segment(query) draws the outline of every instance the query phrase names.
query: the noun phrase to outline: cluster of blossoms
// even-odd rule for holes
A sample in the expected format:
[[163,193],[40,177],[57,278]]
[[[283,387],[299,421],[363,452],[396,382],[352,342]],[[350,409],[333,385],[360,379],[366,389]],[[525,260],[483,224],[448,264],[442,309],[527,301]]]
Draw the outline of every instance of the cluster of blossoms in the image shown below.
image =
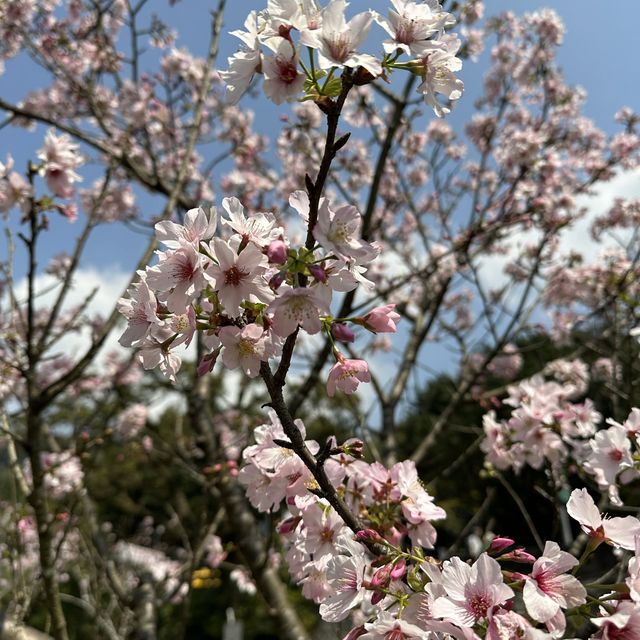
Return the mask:
[[[42,464],[45,472],[44,485],[47,492],[51,497],[59,499],[73,492],[83,490],[84,473],[80,459],[69,451],[59,453],[49,452],[41,454]],[[23,474],[29,485],[33,483],[30,463],[26,459]]]
[[[442,94],[450,101],[462,97],[463,83],[454,75],[463,65],[456,55],[462,43],[457,37],[444,32],[455,23],[454,17],[442,9],[439,0],[431,0],[421,3],[404,0],[392,0],[393,8],[386,17],[370,10],[357,14],[348,21],[345,16],[346,0],[333,0],[322,9],[315,0],[269,0],[267,9],[261,12],[252,11],[244,24],[246,31],[231,32],[242,41],[244,48],[229,59],[229,70],[221,73],[232,101],[237,101],[249,85],[255,73],[264,74],[264,93],[277,104],[297,99],[303,92],[307,99],[336,96],[342,91],[342,81],[333,75],[338,70],[350,70],[354,84],[365,84],[379,77],[386,78],[393,70],[403,69],[418,75],[422,80],[418,90],[439,117],[450,111],[438,101],[435,94]],[[380,58],[360,51],[374,22],[384,29],[389,37],[383,43],[384,55]],[[308,64],[301,52],[303,47],[309,50]],[[398,61],[402,55],[410,56],[408,61]],[[299,32],[298,43],[293,38],[293,32]]]
[[[378,254],[378,247],[359,239],[361,216],[355,207],[343,206],[334,211],[326,199],[320,199],[317,223],[313,226],[314,248],[291,248],[284,232],[272,214],[260,212],[248,216],[237,198],[224,198],[223,207],[229,216],[221,222],[230,232],[223,238],[216,235],[218,213],[213,207],[208,214],[201,208],[188,211],[183,225],[168,221],[156,224],[157,239],[168,248],[159,252],[159,263],[139,273],[140,279],[119,302],[119,309],[128,318],[128,327],[119,340],[122,345],[138,348],[143,366],[148,369],[157,367],[172,380],[182,363],[174,348],[190,343],[196,331],[200,331],[206,352],[197,365],[200,375],[212,370],[221,351],[224,366],[230,369],[239,368],[252,378],[260,375],[260,364],[280,355],[284,340],[300,327],[310,335],[324,331],[333,340],[352,342],[355,336],[347,323],[362,326],[372,332],[394,332],[399,316],[391,305],[375,308],[364,316],[336,319],[329,314],[333,291],[352,292],[359,284],[369,288],[373,285],[366,277],[367,266]],[[336,363],[330,372],[327,387],[330,396],[338,389],[352,394],[361,381],[370,380],[366,361],[345,358],[335,346]],[[298,191],[291,195],[290,203],[308,223],[309,199],[306,192]]]
[[517,473],[526,465],[538,470],[547,463],[553,471],[571,460],[578,462],[581,469],[593,477],[601,491],[606,491],[612,503],[622,505],[618,488],[640,477],[637,453],[640,449],[640,409],[634,407],[623,424],[607,418],[608,428],[599,428],[602,418],[589,398],[580,403],[572,401],[586,393],[588,378],[587,366],[580,361],[553,361],[543,371],[557,380],[547,380],[540,374],[509,387],[504,404],[514,408],[507,419],[497,420],[495,411],[491,411],[483,418],[485,438],[481,445],[487,462],[499,469],[512,469]]
[[[80,181],[81,177],[75,171],[84,161],[77,144],[72,143],[68,135],[57,136],[51,128],[46,134],[43,147],[37,151],[37,156],[40,162],[35,166],[35,170],[45,179],[48,190],[55,196],[66,199],[71,197],[74,193],[74,183]],[[10,209],[17,207],[26,210],[29,200],[34,194],[33,186],[23,176],[13,169],[14,165],[13,159],[9,156],[5,165],[0,161],[0,213],[6,214]],[[44,209],[49,207],[54,208],[72,221],[76,218],[76,207],[74,203],[68,203],[63,206],[41,201],[40,206]]]
[[[548,639],[565,637],[567,608],[575,611],[587,602],[587,590],[574,574],[601,542],[637,552],[629,564],[629,576],[612,607],[601,608],[591,620],[600,629],[592,638],[635,637],[613,634],[612,629],[635,629],[638,617],[638,571],[640,560],[640,521],[635,517],[603,518],[585,489],[573,491],[566,509],[590,538],[581,562],[549,540],[538,557],[514,546],[511,538],[496,537],[471,565],[456,556],[443,561],[424,552],[435,548],[436,532],[431,523],[445,517],[445,512],[435,504],[420,483],[412,462],[401,462],[388,469],[378,463],[369,464],[360,459],[362,445],[355,440],[334,448],[324,464],[327,475],[364,527],[354,535],[326,500],[313,493],[316,485],[310,472],[292,451],[280,422],[272,411],[271,422],[255,428],[256,443],[243,451],[246,465],[238,475],[253,505],[260,511],[273,511],[286,504],[287,513],[278,528],[286,546],[289,571],[302,588],[303,595],[320,605],[320,615],[327,622],[339,622],[351,616],[353,627],[344,639],[479,639],[501,640],[515,638]],[[318,442],[306,441],[308,449],[316,456],[320,449]],[[516,571],[509,568],[514,563],[530,566],[528,571]],[[297,421],[302,437],[306,437],[303,423]]]

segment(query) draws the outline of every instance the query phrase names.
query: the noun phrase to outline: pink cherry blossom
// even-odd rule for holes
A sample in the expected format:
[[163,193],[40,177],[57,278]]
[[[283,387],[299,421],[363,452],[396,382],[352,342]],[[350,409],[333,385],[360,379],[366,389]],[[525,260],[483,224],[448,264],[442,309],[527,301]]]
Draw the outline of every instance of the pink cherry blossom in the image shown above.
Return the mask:
[[433,605],[432,613],[434,617],[444,618],[464,627],[472,627],[478,622],[489,619],[495,607],[514,597],[514,593],[511,588],[504,584],[500,567],[497,561],[483,553],[471,567],[457,557],[452,558],[444,563],[442,571],[442,584],[446,592],[446,596],[438,597]]
[[441,105],[435,94],[440,93],[450,100],[456,100],[461,97],[464,87],[462,81],[455,77],[454,73],[462,68],[462,62],[456,55],[462,43],[456,36],[445,35],[436,42],[431,43],[429,50],[424,53],[419,62],[421,76],[424,80],[417,90],[424,95],[425,102],[432,107],[436,116],[441,117],[448,113],[450,109]]
[[278,297],[269,305],[269,311],[273,313],[273,330],[277,335],[285,337],[291,334],[300,325],[307,333],[312,334],[318,333],[321,329],[320,313],[329,314],[328,305],[316,295],[312,289],[297,287],[292,288],[280,288]]
[[234,326],[223,327],[218,334],[224,348],[223,354],[223,364],[230,369],[241,368],[250,377],[255,377],[260,374],[260,362],[268,360],[269,352],[262,327],[252,323],[241,329]]
[[226,242],[219,238],[214,238],[210,244],[212,250],[219,263],[210,265],[204,274],[207,279],[211,280],[218,294],[220,301],[225,306],[225,312],[232,317],[238,317],[241,312],[240,304],[245,300],[253,300],[267,303],[274,297],[263,276],[266,268],[266,260],[261,251],[253,244],[248,244],[239,254]]
[[572,555],[561,550],[557,543],[547,540],[542,556],[536,560],[523,588],[523,597],[527,611],[532,618],[540,622],[546,622],[558,614],[561,608],[565,609],[583,604],[586,600],[586,590],[574,576],[565,573],[578,564],[578,560]]
[[342,356],[338,356],[338,360],[330,371],[327,381],[327,393],[329,397],[334,397],[337,389],[347,394],[353,394],[357,389],[360,382],[370,382],[371,378],[366,360],[347,359]]
[[274,55],[263,56],[262,63],[262,70],[265,78],[264,85],[265,95],[276,104],[280,104],[284,101],[290,101],[295,100],[302,90],[305,82],[305,75],[299,71],[297,54],[291,42],[283,37],[274,50]]
[[170,221],[161,221],[155,225],[156,236],[158,241],[172,249],[177,249],[186,244],[192,244],[198,250],[200,242],[210,240],[213,236],[217,226],[217,211],[215,207],[210,207],[208,214],[202,207],[198,208],[191,209],[184,215],[184,224],[180,224]]
[[43,162],[38,172],[46,179],[48,188],[56,195],[63,198],[69,198],[73,193],[73,183],[78,182],[82,179],[74,170],[84,162],[78,151],[80,146],[71,142],[70,136],[65,134],[59,136],[55,135],[54,130],[50,128],[46,135],[43,148],[38,151],[38,158]]

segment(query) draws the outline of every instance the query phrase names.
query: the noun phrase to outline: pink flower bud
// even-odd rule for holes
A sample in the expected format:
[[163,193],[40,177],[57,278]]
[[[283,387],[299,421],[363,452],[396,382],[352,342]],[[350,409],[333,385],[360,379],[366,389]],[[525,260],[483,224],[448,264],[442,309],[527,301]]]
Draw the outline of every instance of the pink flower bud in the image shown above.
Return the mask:
[[374,605],[378,604],[378,603],[386,597],[386,594],[382,591],[377,591],[372,594],[371,599],[371,604]]
[[359,531],[355,534],[355,538],[359,541],[364,542],[372,541],[373,542],[381,542],[383,539],[378,532],[372,529],[365,529]]
[[268,246],[266,252],[269,262],[277,264],[284,264],[287,260],[288,255],[287,251],[288,251],[286,243],[282,240],[273,240]]
[[402,532],[395,527],[391,527],[385,536],[386,540],[392,544],[398,546],[401,542],[404,536]]
[[204,355],[198,364],[197,369],[197,375],[202,376],[212,371],[216,363],[217,358],[220,352],[220,347],[212,352]]
[[278,273],[274,274],[269,281],[269,286],[273,291],[277,290],[281,286],[285,279],[285,275],[279,271]]
[[362,320],[367,329],[375,333],[396,333],[396,324],[400,319],[400,315],[394,311],[396,304],[389,304],[382,307],[375,308],[366,315]]
[[355,342],[355,335],[349,326],[343,323],[333,323],[331,332],[334,338],[339,341],[347,343]]
[[285,520],[277,526],[277,530],[281,535],[285,535],[294,531],[301,519],[299,515],[298,517],[292,517]]
[[519,548],[515,550],[501,556],[496,559],[503,561],[509,561],[523,563],[529,563],[533,564],[537,559],[532,555],[527,552],[522,548]]
[[391,580],[399,580],[405,575],[406,571],[406,562],[404,558],[401,558],[393,567],[390,573]]
[[515,543],[511,538],[496,536],[491,542],[487,551],[490,554],[499,554],[506,549],[511,546]]
[[308,269],[313,277],[318,281],[322,283],[326,282],[328,278],[327,274],[322,266],[318,265],[309,265]]
[[390,578],[393,565],[389,564],[385,564],[374,573],[371,579],[370,583],[373,588],[385,587],[389,584],[391,577]]

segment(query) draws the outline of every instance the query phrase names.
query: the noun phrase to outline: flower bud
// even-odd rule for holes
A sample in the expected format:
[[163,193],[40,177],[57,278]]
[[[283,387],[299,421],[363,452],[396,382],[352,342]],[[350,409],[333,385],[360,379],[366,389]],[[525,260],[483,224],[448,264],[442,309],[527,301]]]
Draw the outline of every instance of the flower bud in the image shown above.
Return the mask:
[[269,281],[269,286],[273,291],[277,290],[281,286],[285,279],[285,275],[281,272],[277,272],[279,273],[274,274]]
[[405,575],[406,571],[406,560],[402,557],[393,567],[390,573],[391,580],[399,580]]
[[342,448],[344,454],[349,455],[355,458],[363,458],[363,453],[364,445],[363,441],[356,438],[352,438],[343,443]]
[[331,331],[332,335],[336,340],[347,343],[355,342],[355,335],[349,326],[343,323],[333,323]]
[[314,278],[318,281],[322,283],[326,282],[328,278],[327,274],[324,268],[317,264],[315,265],[309,265],[308,267],[309,271]]
[[277,264],[283,264],[287,261],[288,253],[287,247],[286,243],[282,240],[273,240],[268,246],[266,250],[266,254],[269,260],[269,262]]
[[383,539],[378,532],[372,529],[366,529],[358,531],[355,535],[355,539],[361,542],[381,542]]
[[366,633],[365,627],[361,625],[352,629],[342,640],[355,640]]
[[511,546],[516,542],[510,538],[507,537],[495,536],[491,542],[487,550],[488,554],[499,554],[506,549]]
[[380,587],[384,588],[388,585],[390,581],[390,577],[393,565],[389,564],[385,564],[385,565],[378,569],[373,575],[370,582],[371,586],[375,588]]
[[501,561],[509,561],[523,563],[529,563],[533,564],[537,559],[532,555],[527,552],[522,548],[519,548],[515,550],[501,556],[497,559]]
[[375,308],[362,318],[362,322],[367,329],[375,333],[396,333],[396,324],[400,319],[400,315],[394,311],[396,304],[389,304],[382,307]]
[[296,517],[292,517],[285,520],[278,525],[277,528],[278,534],[285,535],[294,531],[302,517],[298,516]]

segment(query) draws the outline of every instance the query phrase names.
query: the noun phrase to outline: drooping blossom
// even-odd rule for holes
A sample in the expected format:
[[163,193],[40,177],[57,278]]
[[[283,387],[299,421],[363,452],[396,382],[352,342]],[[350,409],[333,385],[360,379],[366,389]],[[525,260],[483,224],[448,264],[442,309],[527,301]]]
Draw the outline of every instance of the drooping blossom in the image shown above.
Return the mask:
[[329,397],[334,397],[337,389],[346,394],[354,394],[360,382],[370,382],[371,378],[366,361],[362,360],[344,358],[341,354],[338,354],[337,361],[330,371],[327,381],[327,393]]
[[290,101],[295,100],[302,90],[305,82],[305,75],[299,71],[297,54],[291,42],[283,38],[279,42],[272,55],[265,55],[262,60],[262,70],[265,78],[264,85],[265,94],[276,104],[280,104],[284,101]]
[[436,97],[437,93],[444,95],[448,100],[458,100],[462,95],[464,86],[462,81],[455,76],[455,72],[459,71],[462,67],[462,62],[456,55],[461,45],[460,41],[456,36],[446,35],[431,45],[429,51],[423,54],[418,63],[418,69],[423,81],[416,91],[424,95],[425,102],[432,107],[436,116],[442,117],[451,110],[447,107],[443,106]]
[[237,30],[230,33],[240,39],[244,46],[242,50],[228,58],[229,67],[228,71],[219,71],[220,75],[226,84],[230,104],[236,104],[248,87],[261,62],[260,51],[260,42],[258,38],[257,12],[252,10],[247,17],[244,24],[246,31]]

